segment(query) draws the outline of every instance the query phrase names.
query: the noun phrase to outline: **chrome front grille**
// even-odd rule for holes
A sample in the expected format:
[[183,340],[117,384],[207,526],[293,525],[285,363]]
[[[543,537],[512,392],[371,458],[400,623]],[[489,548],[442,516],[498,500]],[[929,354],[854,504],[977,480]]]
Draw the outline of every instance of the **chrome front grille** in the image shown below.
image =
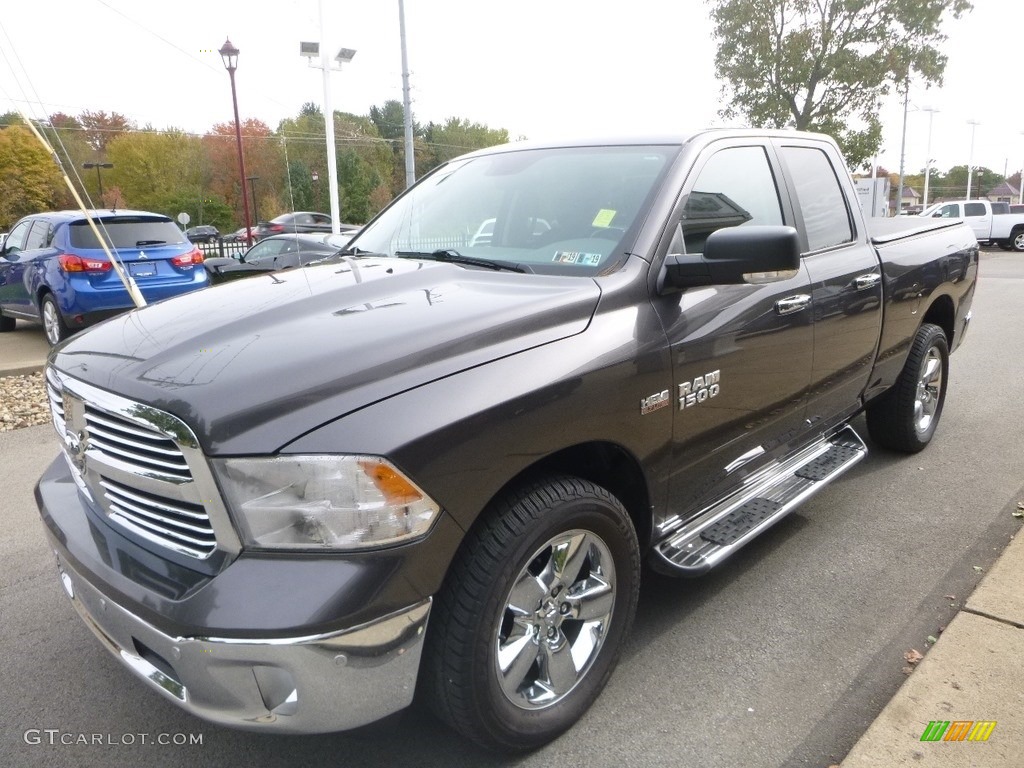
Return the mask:
[[156,541],[172,549],[197,558],[206,558],[216,549],[216,536],[205,509],[200,505],[169,500],[158,495],[146,493],[121,484],[102,476],[100,480],[108,506],[110,519],[146,538]]
[[241,548],[221,499],[208,462],[189,426],[171,414],[90,386],[50,367],[46,370],[46,387],[54,426],[63,441],[64,452],[76,483],[88,500],[102,512],[111,525],[129,533],[152,551],[166,550],[202,561],[220,550],[229,554]]
[[129,465],[140,474],[158,473],[171,476],[187,482],[193,478],[187,462],[173,439],[154,430],[124,418],[104,412],[86,402],[84,411],[90,447],[105,454],[111,458]]
[[60,383],[55,372],[47,366],[45,374],[45,385],[54,426],[59,435],[64,438],[66,430],[65,416],[63,402],[63,396]]

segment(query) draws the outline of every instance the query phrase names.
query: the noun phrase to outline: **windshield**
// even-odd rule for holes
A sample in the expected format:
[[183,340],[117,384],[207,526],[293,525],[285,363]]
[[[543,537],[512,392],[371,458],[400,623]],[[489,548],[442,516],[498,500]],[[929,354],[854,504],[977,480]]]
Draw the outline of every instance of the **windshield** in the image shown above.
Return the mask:
[[352,243],[354,250],[412,257],[444,251],[473,259],[521,265],[529,271],[556,274],[592,275],[612,269],[624,259],[628,236],[632,236],[647,202],[680,148],[676,146],[603,146],[512,151],[453,161],[435,171],[367,226]]
[[[97,227],[106,232],[111,241],[108,245],[117,249],[134,248],[141,244],[178,244],[186,242],[183,233],[171,220],[136,217],[117,217],[119,218],[96,219]],[[71,222],[69,229],[69,238],[71,247],[88,249],[101,247],[87,221]]]

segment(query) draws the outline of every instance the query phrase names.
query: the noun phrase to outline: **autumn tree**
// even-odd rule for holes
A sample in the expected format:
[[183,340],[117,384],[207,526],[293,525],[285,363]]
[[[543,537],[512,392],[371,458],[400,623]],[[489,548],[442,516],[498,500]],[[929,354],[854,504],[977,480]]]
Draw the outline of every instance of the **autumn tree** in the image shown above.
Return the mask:
[[945,39],[940,27],[946,17],[958,18],[973,7],[968,0],[710,0],[717,47],[715,60],[716,74],[727,83],[723,90],[729,104],[720,112],[725,119],[745,118],[751,125],[763,128],[792,128],[828,133],[838,140],[851,167],[860,167],[880,147],[882,127],[878,116],[883,99],[894,87],[905,88],[911,77],[928,85],[941,84],[947,58],[938,48]]
[[0,229],[7,230],[18,219],[26,215],[63,207],[66,189],[58,169],[52,158],[26,126],[16,124],[0,129]]
[[84,110],[78,117],[78,121],[85,133],[86,141],[102,158],[109,143],[119,135],[134,129],[135,125],[130,119],[116,112],[108,114],[104,111],[96,111]]

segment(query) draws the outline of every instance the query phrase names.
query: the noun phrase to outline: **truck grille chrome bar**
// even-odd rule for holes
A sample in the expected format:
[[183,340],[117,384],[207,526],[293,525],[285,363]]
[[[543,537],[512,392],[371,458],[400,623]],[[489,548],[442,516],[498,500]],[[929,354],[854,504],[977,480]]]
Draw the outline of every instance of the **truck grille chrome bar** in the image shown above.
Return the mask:
[[55,429],[63,442],[63,449],[76,484],[112,525],[155,551],[166,550],[198,560],[205,560],[219,550],[238,552],[239,544],[221,501],[207,461],[189,427],[174,415],[121,397],[78,381],[48,366],[45,377],[48,400]]

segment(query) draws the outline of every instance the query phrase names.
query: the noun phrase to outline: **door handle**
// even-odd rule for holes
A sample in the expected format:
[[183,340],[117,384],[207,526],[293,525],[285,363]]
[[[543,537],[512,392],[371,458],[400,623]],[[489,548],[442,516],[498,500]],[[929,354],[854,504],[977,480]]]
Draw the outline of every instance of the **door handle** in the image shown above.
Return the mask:
[[856,290],[863,290],[875,287],[881,281],[881,276],[877,273],[871,273],[856,277],[853,282]]
[[804,294],[800,294],[778,300],[775,304],[775,308],[778,315],[788,315],[805,309],[810,305],[811,299],[810,295]]

